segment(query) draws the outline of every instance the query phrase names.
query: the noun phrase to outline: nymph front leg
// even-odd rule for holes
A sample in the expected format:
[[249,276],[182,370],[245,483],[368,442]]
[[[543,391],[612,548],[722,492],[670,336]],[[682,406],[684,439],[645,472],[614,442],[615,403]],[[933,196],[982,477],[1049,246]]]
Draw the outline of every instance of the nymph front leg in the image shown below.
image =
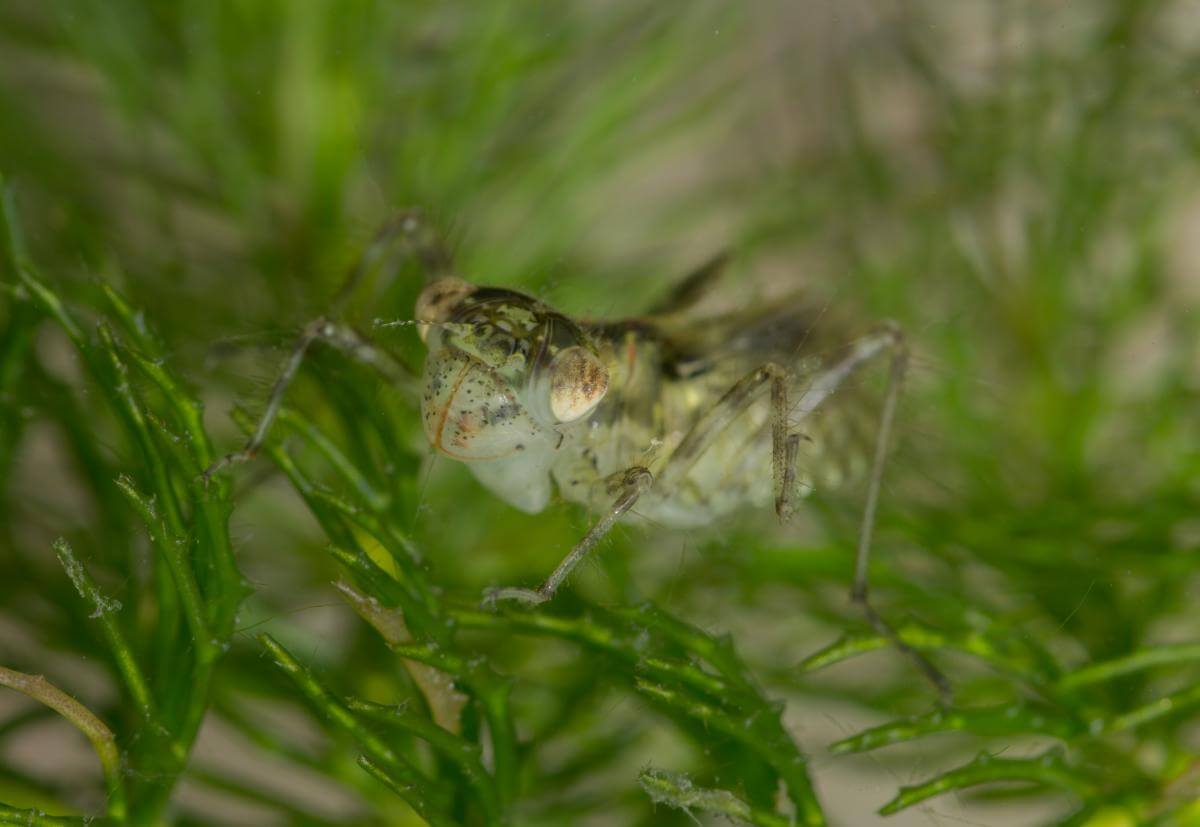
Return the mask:
[[635,465],[612,478],[611,486],[615,488],[617,496],[612,506],[571,550],[544,582],[535,589],[515,587],[505,587],[490,589],[485,594],[484,605],[492,605],[501,600],[513,600],[529,605],[536,605],[549,601],[582,560],[588,555],[621,517],[633,507],[638,500],[653,484],[653,477],[649,469]]
[[267,405],[254,431],[241,450],[222,456],[203,472],[202,479],[206,482],[215,474],[228,467],[254,459],[260,451],[280,413],[286,393],[296,376],[308,352],[316,342],[321,341],[353,358],[378,370],[394,384],[408,379],[402,367],[391,357],[377,348],[351,328],[337,323],[326,317],[320,317],[307,324],[298,338],[273,386]]
[[357,288],[369,274],[378,269],[388,255],[394,253],[417,260],[431,279],[446,275],[451,267],[448,253],[435,232],[427,225],[418,211],[408,210],[397,214],[383,224],[351,268],[325,314],[307,324],[298,337],[273,387],[266,408],[253,433],[241,450],[223,456],[202,473],[205,481],[223,469],[255,459],[277,418],[287,392],[314,343],[323,341],[381,369],[385,369],[389,361],[365,339],[337,320]]

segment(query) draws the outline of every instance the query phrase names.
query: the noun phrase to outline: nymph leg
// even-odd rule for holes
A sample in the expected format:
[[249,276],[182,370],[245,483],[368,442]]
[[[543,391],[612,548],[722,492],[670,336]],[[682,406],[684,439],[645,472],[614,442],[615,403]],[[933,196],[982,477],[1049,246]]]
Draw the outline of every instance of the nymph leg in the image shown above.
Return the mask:
[[500,600],[513,600],[532,605],[540,604],[551,599],[573,570],[608,532],[618,519],[631,509],[640,497],[653,484],[653,477],[647,468],[636,466],[621,473],[612,483],[619,493],[612,506],[573,548],[543,583],[535,589],[508,587],[492,589],[485,594],[485,604],[492,604]]
[[202,475],[205,480],[226,467],[253,459],[261,448],[276,420],[288,388],[295,378],[311,346],[318,341],[323,341],[385,371],[392,363],[360,335],[336,320],[365,276],[374,270],[393,248],[402,255],[411,256],[418,260],[431,278],[445,274],[450,268],[449,256],[444,247],[416,211],[404,211],[385,222],[347,274],[346,278],[334,297],[327,313],[306,325],[296,340],[274,384],[264,412],[251,436],[240,450],[226,455],[214,462]]

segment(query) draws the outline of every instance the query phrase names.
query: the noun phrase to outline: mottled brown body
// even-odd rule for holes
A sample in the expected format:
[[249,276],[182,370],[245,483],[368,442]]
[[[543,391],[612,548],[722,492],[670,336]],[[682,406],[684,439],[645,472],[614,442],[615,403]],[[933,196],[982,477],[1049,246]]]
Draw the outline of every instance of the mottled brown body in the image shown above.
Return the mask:
[[[851,391],[845,383],[811,410],[804,408],[806,384],[847,354],[846,331],[819,324],[820,315],[798,301],[756,315],[733,315],[699,325],[667,314],[617,322],[579,323],[520,293],[492,288],[467,289],[457,279],[448,285],[431,284],[417,312],[428,324],[429,356],[423,414],[431,444],[445,454],[467,462],[483,483],[509,502],[528,511],[540,511],[550,499],[552,479],[564,498],[600,512],[612,507],[615,480],[628,468],[641,467],[658,479],[690,431],[742,378],[767,362],[788,368],[789,425],[801,433],[794,483],[801,492],[835,482],[866,455],[857,425],[862,404],[840,405]],[[637,513],[657,523],[681,527],[706,525],[744,507],[769,504],[773,490],[770,398],[762,392],[708,440],[674,479],[660,480],[638,499]]]

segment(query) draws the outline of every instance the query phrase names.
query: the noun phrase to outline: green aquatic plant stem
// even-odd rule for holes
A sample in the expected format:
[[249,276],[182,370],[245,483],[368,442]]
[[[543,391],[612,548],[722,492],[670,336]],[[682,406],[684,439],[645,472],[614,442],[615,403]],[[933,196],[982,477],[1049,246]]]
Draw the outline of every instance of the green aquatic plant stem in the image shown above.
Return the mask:
[[367,478],[335,443],[309,420],[286,407],[281,407],[278,417],[278,425],[292,429],[317,449],[331,464],[339,475],[350,484],[361,500],[375,512],[385,509],[389,503],[387,496],[377,490]]
[[[142,721],[121,742],[129,744],[125,761],[134,774],[124,806],[129,824],[153,824],[167,804],[206,714],[214,671],[228,643],[237,606],[246,591],[235,566],[227,530],[228,488],[205,490],[187,482],[211,450],[195,401],[163,364],[149,362],[117,339],[117,328],[135,340],[135,346],[156,352],[151,336],[134,321],[132,310],[112,288],[103,288],[119,327],[102,322],[96,328],[98,344],[90,343],[57,293],[35,276],[31,264],[18,269],[19,280],[32,304],[59,324],[77,351],[88,376],[117,415],[118,426],[141,459],[139,475],[153,493],[144,493],[127,473],[119,472],[99,483],[116,490],[146,526],[151,540],[157,621],[153,626],[153,646],[135,644],[141,625],[118,616],[121,603],[104,595],[65,539],[55,542],[55,550],[73,585],[100,624],[101,633]],[[129,367],[132,362],[137,373],[159,387],[168,412],[157,412],[140,392]],[[188,634],[188,646],[181,648],[175,630],[181,612]],[[179,440],[165,430],[170,417],[185,435]],[[217,578],[197,579],[197,571],[217,571]],[[185,447],[182,453],[171,446],[176,440]]]
[[290,677],[308,700],[326,719],[350,736],[364,750],[364,766],[396,791],[424,818],[435,827],[448,827],[454,823],[446,810],[447,805],[445,792],[422,774],[365,724],[327,689],[283,647],[268,634],[258,638],[279,667]]
[[[507,628],[531,634],[548,635],[574,641],[622,660],[640,672],[667,677],[713,696],[728,699],[731,703],[752,698],[751,703],[760,702],[756,695],[745,693],[751,686],[742,669],[726,668],[732,679],[714,676],[690,662],[648,656],[641,651],[637,639],[643,630],[636,626],[624,626],[606,620],[604,614],[597,610],[574,617],[567,617],[546,612],[525,612],[509,610],[496,613],[457,607],[452,613],[457,622],[469,627],[490,629]],[[708,640],[694,630],[684,638],[692,642],[703,641],[695,655],[706,659],[712,651]]]
[[435,813],[426,799],[423,782],[402,776],[398,777],[394,767],[367,754],[363,754],[357,757],[357,764],[365,771],[406,802],[432,827],[456,827],[455,823],[449,815]]
[[169,536],[166,524],[157,513],[154,503],[138,491],[131,478],[121,476],[116,482],[117,486],[146,525],[154,547],[166,562],[182,602],[185,618],[191,631],[199,663],[207,665],[216,658],[219,651],[206,621],[204,603],[186,555],[187,541],[185,537]]
[[425,664],[446,673],[456,676],[463,686],[469,688],[478,700],[489,728],[496,781],[501,802],[507,804],[515,794],[517,781],[517,740],[510,704],[511,681],[496,674],[482,661],[447,652],[434,644],[390,644],[391,650],[403,658]]
[[108,377],[98,374],[97,379],[111,378],[112,384],[108,385],[115,405],[128,422],[130,434],[140,450],[145,463],[150,471],[150,478],[158,506],[169,532],[176,537],[185,536],[187,530],[176,488],[172,482],[166,458],[157,444],[143,407],[130,382],[128,368],[121,359],[114,336],[108,325],[102,323],[97,329],[104,352],[108,360]]
[[157,707],[144,674],[118,621],[117,614],[121,608],[120,604],[104,596],[84,565],[77,557],[67,541],[61,538],[54,543],[54,550],[63,568],[79,595],[90,608],[94,619],[98,621],[103,636],[115,661],[117,669],[139,712],[148,723],[156,727],[161,725],[158,719]]
[[424,716],[410,711],[402,705],[385,706],[356,699],[348,699],[347,706],[350,710],[362,716],[410,733],[427,742],[441,755],[459,768],[476,793],[487,824],[502,824],[501,806],[495,782],[482,763],[479,745],[467,741],[437,725]]
[[357,467],[349,456],[309,418],[284,405],[279,411],[278,424],[293,431],[325,457],[338,476],[357,496],[360,507],[346,507],[350,504],[336,497],[330,497],[330,504],[343,511],[346,516],[377,537],[393,556],[403,554],[404,558],[396,560],[397,565],[410,569],[421,562],[420,555],[410,537],[399,529],[389,517],[388,508],[391,504],[390,498],[377,489]]
[[[897,628],[897,634],[902,642],[920,651],[948,650],[971,655],[997,669],[1023,680],[1031,687],[1047,692],[1050,688],[1046,677],[1042,672],[1042,665],[1029,656],[1021,657],[1008,652],[989,636],[982,633],[948,634],[913,623],[909,623]],[[805,671],[814,672],[853,657],[870,652],[889,648],[893,645],[887,638],[874,635],[859,636],[851,635],[843,637],[806,658],[800,666]]]
[[1058,751],[1048,751],[1032,758],[1004,758],[982,753],[973,761],[920,784],[902,788],[897,796],[880,809],[880,814],[889,815],[941,794],[982,784],[998,782],[1024,782],[1064,789],[1085,798],[1094,791],[1094,785],[1084,774],[1067,765]]
[[11,825],[19,827],[114,827],[122,822],[103,818],[53,816],[37,809],[22,809],[0,804],[0,825]]
[[830,751],[836,754],[863,752],[907,741],[930,734],[955,731],[984,736],[1017,735],[1032,733],[1046,734],[1066,739],[1083,731],[1087,728],[1062,716],[1058,709],[1033,707],[1025,704],[1010,704],[995,707],[960,709],[956,708],[935,710],[926,714],[886,724],[866,730],[830,745]]
[[201,480],[198,475],[212,464],[214,456],[211,440],[204,426],[202,406],[158,360],[145,355],[158,353],[158,347],[122,296],[105,283],[103,292],[127,335],[134,337],[137,348],[123,348],[109,337],[106,341],[112,349],[114,360],[128,360],[162,392],[184,433],[185,454],[191,461],[187,471],[197,533],[203,536],[197,548],[209,552],[221,584],[209,610],[215,629],[222,638],[231,633],[238,604],[250,591],[238,570],[227,527],[230,512],[228,483],[223,480]]
[[1161,720],[1170,716],[1192,711],[1200,704],[1200,686],[1193,686],[1184,690],[1164,696],[1113,718],[1102,725],[1104,730],[1110,732],[1119,732],[1129,730]]
[[1060,690],[1068,691],[1108,681],[1144,670],[1162,666],[1200,662],[1200,643],[1187,643],[1143,648],[1122,657],[1087,665],[1063,675],[1057,685]]
[[[443,729],[456,733],[461,732],[461,717],[463,709],[469,698],[455,687],[452,677],[425,664],[412,661],[404,661],[406,668],[421,691],[428,706],[434,722]],[[411,643],[412,637],[400,610],[384,608],[376,599],[363,594],[344,581],[339,580],[334,585],[354,608],[356,612],[374,628],[389,646]]]
[[748,718],[735,717],[712,705],[691,697],[675,688],[635,678],[635,685],[639,692],[668,709],[675,710],[695,720],[703,726],[742,743],[751,750],[760,753],[784,782],[789,796],[797,809],[801,823],[810,827],[819,827],[825,824],[825,819],[808,776],[805,761],[788,737],[779,738],[776,729],[778,711],[765,711],[754,713]]
[[76,727],[91,743],[101,763],[108,793],[107,814],[115,820],[123,820],[127,814],[127,802],[121,758],[112,731],[93,713],[78,701],[49,682],[43,675],[30,675],[0,666],[0,685],[16,690],[51,708]]
[[[264,446],[265,451],[299,491],[333,542],[340,547],[330,550],[358,578],[364,578],[382,593],[371,592],[389,607],[402,606],[407,624],[418,634],[446,643],[450,631],[417,561],[411,542],[388,523],[381,522],[377,517],[314,485],[273,435]],[[395,563],[399,579],[381,569],[362,548],[355,530],[365,531],[381,544]],[[244,431],[253,432],[254,425],[246,413],[235,408],[234,419]]]
[[564,638],[601,651],[634,667],[632,685],[665,711],[692,719],[745,745],[751,752],[761,755],[783,781],[804,825],[824,825],[824,816],[807,773],[806,760],[780,722],[780,708],[760,698],[730,647],[719,644],[710,636],[651,607],[641,607],[636,614],[655,618],[655,625],[675,643],[686,642],[699,649],[698,657],[714,656],[739,689],[731,692],[727,683],[698,669],[695,664],[645,655],[641,638],[647,631],[645,627],[622,628],[628,617],[608,616],[596,610],[573,619],[541,611],[506,610],[498,613],[458,608],[452,614],[462,626],[518,631]]

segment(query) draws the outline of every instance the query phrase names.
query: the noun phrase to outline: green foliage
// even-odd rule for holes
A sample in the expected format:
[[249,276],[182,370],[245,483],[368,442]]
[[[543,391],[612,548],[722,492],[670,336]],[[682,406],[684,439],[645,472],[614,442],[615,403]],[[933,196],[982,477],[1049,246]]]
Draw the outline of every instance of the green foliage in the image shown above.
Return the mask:
[[[856,823],[923,803],[977,823],[1200,824],[1200,626],[1196,614],[1200,461],[1200,297],[1195,243],[1200,140],[1194,10],[1179,0],[867,4],[561,3],[16,1],[0,13],[0,583],[0,684],[0,823],[680,824],[707,817],[756,824]],[[787,289],[812,292],[830,318],[897,319],[915,350],[883,498],[872,569],[873,598],[907,644],[934,659],[956,689],[947,708],[847,599],[862,488],[817,489],[786,533],[763,514],[685,538],[644,526],[619,532],[560,598],[537,610],[481,608],[484,587],[536,582],[586,528],[588,518],[560,504],[531,517],[499,505],[460,466],[428,463],[414,404],[422,349],[414,330],[371,323],[408,317],[422,275],[408,262],[380,268],[346,316],[397,360],[384,372],[316,347],[259,461],[205,481],[200,473],[251,429],[288,337],[325,308],[342,273],[386,216],[419,205],[447,232],[464,277],[523,288],[582,316],[633,315],[652,305],[688,267],[728,248],[734,272],[716,298],[731,310]],[[94,776],[32,760],[54,728],[71,725],[92,741]],[[819,735],[832,717],[842,736]]]
[[[136,601],[126,604],[105,594],[67,540],[60,538],[52,545],[66,576],[55,598],[73,611],[57,620],[71,636],[100,638],[96,645],[113,663],[129,718],[120,729],[127,785],[109,771],[109,816],[141,824],[155,820],[185,764],[209,704],[208,690],[216,663],[232,637],[237,607],[247,590],[236,567],[228,531],[229,495],[227,484],[203,485],[198,475],[215,457],[200,418],[198,404],[154,358],[162,358],[159,346],[115,293],[105,290],[111,315],[127,342],[104,322],[97,327],[97,341],[89,339],[60,298],[36,276],[7,191],[3,203],[3,237],[8,239],[6,269],[15,279],[18,300],[28,301],[57,323],[76,351],[90,381],[102,394],[120,435],[137,456],[138,477],[122,475],[112,481],[150,537],[154,583],[132,594]],[[112,561],[126,578],[138,577],[139,562],[128,552]],[[158,399],[134,390],[130,374],[135,370],[158,391]],[[80,604],[62,590],[69,585],[77,592]],[[126,812],[124,786],[129,786],[130,810]],[[80,463],[98,458],[78,456]]]

